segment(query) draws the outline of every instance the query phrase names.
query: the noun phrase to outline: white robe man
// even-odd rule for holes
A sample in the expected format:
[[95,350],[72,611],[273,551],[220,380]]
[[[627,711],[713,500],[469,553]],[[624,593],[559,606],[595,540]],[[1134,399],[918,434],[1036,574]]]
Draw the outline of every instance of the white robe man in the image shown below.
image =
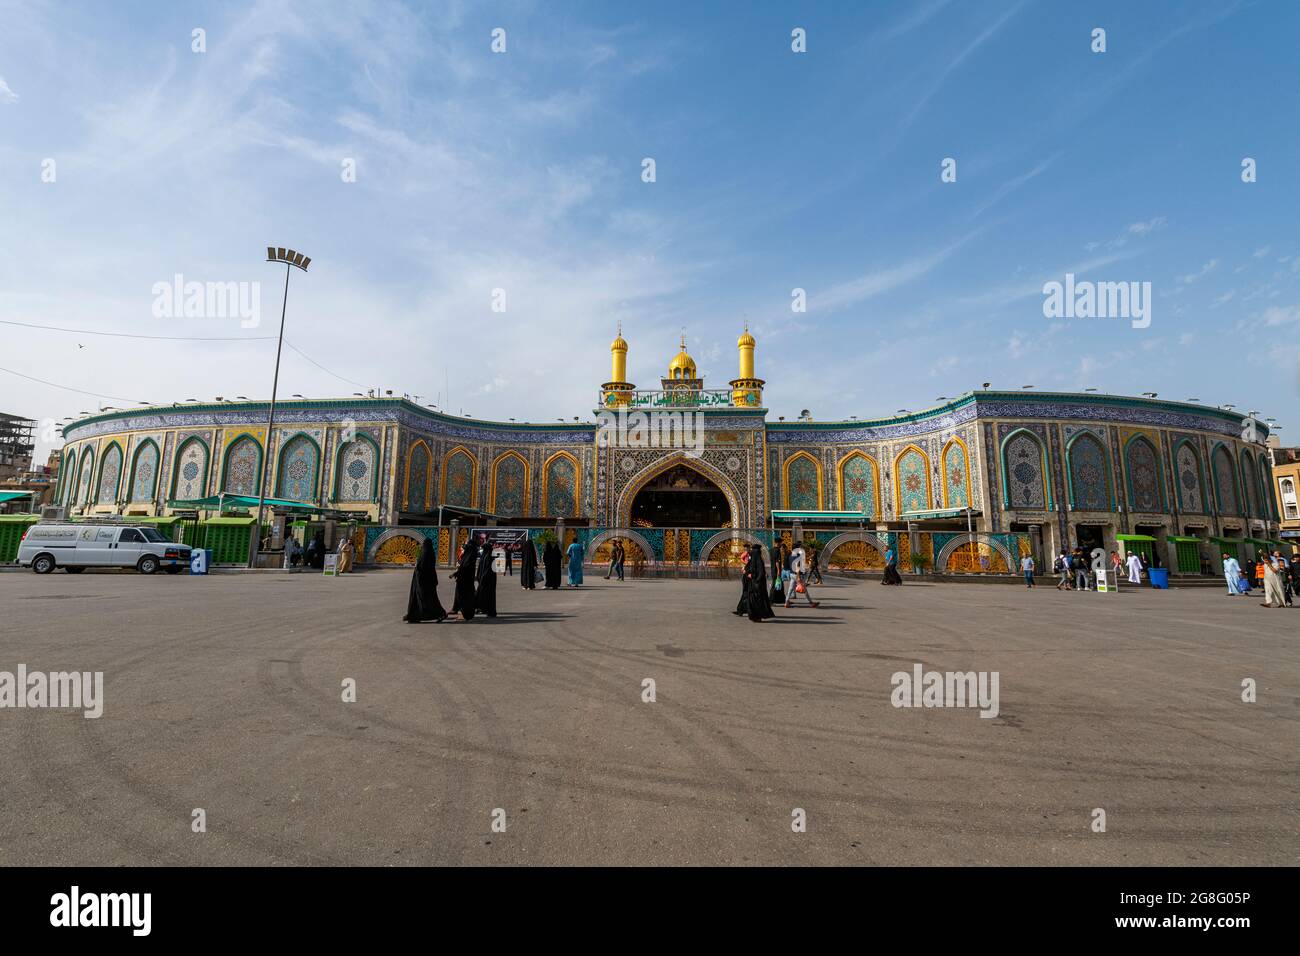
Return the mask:
[[1136,584],[1140,584],[1142,566],[1140,556],[1135,552],[1131,552],[1128,556],[1127,560],[1128,578],[1129,583]]
[[1225,579],[1228,587],[1228,595],[1233,596],[1242,594],[1239,584],[1241,573],[1241,569],[1237,559],[1225,553],[1223,557],[1223,567]]

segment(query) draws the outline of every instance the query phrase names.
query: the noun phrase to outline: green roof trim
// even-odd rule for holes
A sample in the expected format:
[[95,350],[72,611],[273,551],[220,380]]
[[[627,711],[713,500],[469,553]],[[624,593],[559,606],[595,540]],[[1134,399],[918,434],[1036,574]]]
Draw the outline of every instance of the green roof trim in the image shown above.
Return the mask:
[[255,518],[251,517],[220,517],[208,519],[202,523],[206,525],[223,525],[248,526],[254,523]]
[[1203,543],[1203,539],[1190,536],[1168,535],[1166,540],[1178,543]]
[[[427,419],[459,425],[480,425],[494,430],[560,432],[569,431],[590,432],[593,438],[598,427],[594,422],[546,423],[503,422],[452,415],[432,410],[403,398],[353,398],[277,400],[277,410],[346,409],[353,410],[362,407],[384,410],[400,409]],[[62,432],[66,441],[79,441],[72,433],[85,426],[115,419],[126,419],[165,414],[174,414],[178,411],[194,412],[269,411],[269,400],[197,403],[181,403],[116,410],[84,418],[63,427]],[[746,409],[732,408],[728,412],[743,413]],[[125,431],[134,430],[128,426]]]
[[0,523],[6,522],[11,523],[34,523],[40,520],[40,514],[8,514],[4,515],[0,515]]
[[[229,494],[214,495],[199,499],[174,499],[168,501],[168,507],[202,510],[214,510],[218,508],[257,508],[259,501],[258,497]],[[268,497],[262,502],[266,507],[280,508],[311,512],[319,512],[323,509],[307,503]]]
[[4,503],[22,498],[30,498],[34,494],[30,491],[16,492],[5,491],[0,493],[0,503]]
[[1117,534],[1115,538],[1119,541],[1154,542],[1159,540],[1153,536],[1137,534]]

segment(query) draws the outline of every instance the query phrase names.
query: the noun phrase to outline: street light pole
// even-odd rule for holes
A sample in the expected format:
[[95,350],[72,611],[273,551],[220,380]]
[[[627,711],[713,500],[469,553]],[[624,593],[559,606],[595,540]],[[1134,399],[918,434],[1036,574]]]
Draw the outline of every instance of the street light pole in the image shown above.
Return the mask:
[[286,263],[286,272],[281,321],[279,330],[267,429],[258,481],[259,503],[250,544],[249,567],[254,567],[261,540],[260,534],[264,510],[266,479],[269,465],[278,387],[278,376],[282,351],[284,329],[287,310],[287,297],[291,267],[297,267],[306,272],[311,259],[291,249],[267,247],[268,261]]

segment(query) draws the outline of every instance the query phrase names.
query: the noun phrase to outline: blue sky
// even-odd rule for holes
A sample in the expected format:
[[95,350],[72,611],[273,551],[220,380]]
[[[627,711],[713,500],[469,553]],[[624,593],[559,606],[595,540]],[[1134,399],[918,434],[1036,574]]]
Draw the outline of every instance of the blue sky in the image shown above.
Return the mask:
[[[311,275],[293,277],[281,395],[348,396],[361,384],[407,392],[481,418],[589,418],[618,321],[631,345],[628,374],[641,387],[655,387],[683,329],[710,386],[735,375],[735,338],[749,321],[772,415],[880,416],[980,386],[1099,390],[1254,407],[1288,427],[1298,388],[1296,329],[1300,321],[1300,237],[1296,237],[1300,6],[1288,2],[1084,3],[919,0],[915,3],[415,4],[324,3],[288,12],[282,4],[0,3],[0,320],[133,335],[223,338],[223,342],[115,338],[5,326],[4,369],[115,398],[85,396],[0,372],[0,410],[53,420],[104,404],[268,394],[283,274],[262,261],[267,243],[295,246],[313,256]],[[1137,330],[1121,319],[1044,319],[1042,285],[1070,273],[1096,281],[1151,281],[1152,325]],[[261,325],[245,329],[236,319],[154,317],[152,287],[178,273],[197,281],[263,283]],[[807,289],[808,312],[791,313],[791,289]],[[790,52],[792,28],[807,29],[807,53]],[[1092,28],[1107,29],[1107,52],[1090,52]],[[943,158],[957,159],[957,182],[939,181]],[[1241,182],[1242,158],[1257,160],[1258,182]],[[506,29],[507,53],[490,52],[493,28]],[[207,53],[191,52],[193,28],[206,29]],[[493,288],[506,289],[506,313],[490,310]],[[655,158],[657,182],[642,182],[642,158]],[[342,182],[342,160],[356,159],[357,182]],[[43,159],[56,160],[56,182],[41,182]]]

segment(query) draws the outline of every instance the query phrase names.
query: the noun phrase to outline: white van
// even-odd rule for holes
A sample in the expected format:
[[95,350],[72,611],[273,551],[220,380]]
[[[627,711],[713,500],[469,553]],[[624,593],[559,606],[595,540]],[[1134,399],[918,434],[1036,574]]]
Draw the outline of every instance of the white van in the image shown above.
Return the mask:
[[161,568],[172,575],[190,566],[190,546],[168,541],[152,527],[120,524],[40,523],[28,528],[18,548],[17,562],[39,574],[51,573],[58,566],[71,573],[79,573],[89,567],[134,568],[143,574],[153,574]]

